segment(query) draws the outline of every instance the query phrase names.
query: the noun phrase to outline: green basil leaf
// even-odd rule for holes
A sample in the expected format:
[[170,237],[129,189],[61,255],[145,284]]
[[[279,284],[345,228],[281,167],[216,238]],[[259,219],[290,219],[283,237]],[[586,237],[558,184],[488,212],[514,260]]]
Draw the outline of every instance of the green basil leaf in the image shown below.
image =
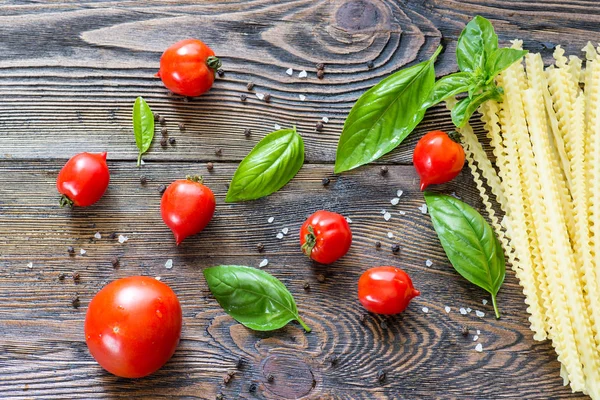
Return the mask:
[[465,126],[474,112],[478,109],[478,107],[486,101],[491,99],[500,100],[500,96],[498,92],[495,88],[489,88],[471,97],[467,97],[459,101],[451,112],[452,121],[458,128]]
[[490,21],[480,16],[476,16],[469,22],[461,33],[458,40],[456,52],[457,62],[461,71],[466,72],[472,72],[478,74],[483,73],[487,60],[498,47],[498,38]]
[[304,144],[301,136],[293,128],[279,130],[269,134],[262,139],[241,162],[234,175],[227,193],[225,201],[232,202],[259,199],[277,191],[290,181],[302,167],[304,160]]
[[350,170],[375,160],[397,147],[413,130],[423,118],[425,111],[422,106],[429,96],[435,81],[434,63],[441,49],[441,45],[429,60],[399,71],[385,79],[367,91],[356,101],[345,122],[343,130],[338,143],[335,166],[335,173]]
[[146,102],[142,97],[137,97],[134,103],[132,116],[134,133],[136,142],[139,152],[137,163],[138,167],[141,163],[141,157],[149,148],[152,142],[154,135],[154,116],[150,108]]
[[428,100],[423,104],[422,108],[426,109],[434,105],[439,103],[448,97],[455,96],[460,93],[467,91],[473,80],[473,74],[468,72],[458,72],[441,78],[436,81]]
[[501,72],[516,62],[522,59],[523,56],[528,53],[528,51],[509,48],[501,48],[494,51],[488,59],[485,68],[487,73],[488,81],[492,79]]
[[496,317],[500,318],[497,306],[496,297],[505,277],[505,260],[503,250],[491,227],[476,210],[454,197],[426,192],[424,195],[434,228],[449,260],[457,272],[470,282],[482,288],[491,294]]
[[268,331],[278,329],[284,326],[292,320],[298,321],[307,332],[312,331],[300,317],[293,297],[283,283],[271,275],[261,270],[245,266],[222,265],[208,268],[203,271],[210,290],[220,305],[229,315],[248,328],[260,331]]

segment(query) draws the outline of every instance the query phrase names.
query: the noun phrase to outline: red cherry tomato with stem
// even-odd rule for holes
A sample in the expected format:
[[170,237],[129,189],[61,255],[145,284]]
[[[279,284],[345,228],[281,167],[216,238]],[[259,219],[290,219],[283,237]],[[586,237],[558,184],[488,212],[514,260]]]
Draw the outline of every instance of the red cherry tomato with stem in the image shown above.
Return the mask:
[[346,254],[351,246],[352,240],[352,234],[348,223],[342,215],[328,211],[322,210],[316,212],[309,217],[302,226],[300,232],[300,242],[304,253],[313,260],[323,264],[331,264]]
[[199,233],[205,228],[212,218],[215,210],[215,198],[213,192],[206,186],[202,182],[202,178],[198,177],[188,177],[184,180],[177,180],[170,185],[164,193],[161,202],[161,215],[164,222],[172,230],[178,246],[186,237]]
[[378,314],[391,315],[403,312],[407,307],[412,298],[420,295],[420,292],[413,287],[412,281],[408,274],[402,270],[398,268],[390,266],[373,267],[366,271],[360,278],[358,284],[358,297],[363,306],[369,311]]
[[106,162],[107,152],[96,154],[84,152],[73,156],[63,167],[58,175],[56,184],[58,192],[62,194],[60,202],[61,207],[66,206],[77,206],[84,207],[89,206],[97,202],[104,194],[108,186],[110,178],[109,170]]
[[464,148],[460,144],[460,135],[454,131],[449,134],[442,131],[432,131],[423,136],[416,145],[413,156],[413,163],[421,179],[420,189],[424,190],[431,184],[439,184],[447,182],[453,179],[459,174],[463,167],[465,160]]
[[221,62],[210,48],[200,40],[194,39],[187,39],[178,42],[169,47],[162,55],[160,61],[160,68],[156,76],[160,77],[165,87],[177,94],[192,97],[198,96],[209,90],[213,84],[216,70],[221,67]]
[[182,325],[182,311],[178,298],[169,286],[151,277],[135,276],[113,281],[98,292],[90,302],[85,321],[85,337],[90,353],[103,368],[114,375],[127,378],[137,378],[147,376],[160,368],[171,358],[179,342]]

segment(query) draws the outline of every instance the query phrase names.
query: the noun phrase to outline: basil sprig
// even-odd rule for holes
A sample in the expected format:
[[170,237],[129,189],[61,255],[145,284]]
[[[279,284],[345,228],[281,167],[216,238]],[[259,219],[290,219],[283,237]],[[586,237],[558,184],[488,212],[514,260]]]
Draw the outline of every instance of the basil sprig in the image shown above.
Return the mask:
[[301,136],[293,128],[280,130],[270,133],[261,140],[242,161],[235,172],[225,199],[226,202],[233,202],[258,199],[277,191],[290,181],[302,167],[304,160],[304,144]]
[[434,228],[449,260],[457,272],[470,282],[489,292],[491,296],[496,318],[500,318],[496,297],[505,277],[505,258],[503,250],[491,227],[479,213],[471,207],[454,197],[426,192],[424,195]]
[[142,97],[137,97],[134,103],[132,115],[134,135],[135,135],[135,139],[139,152],[137,161],[137,165],[140,167],[142,156],[149,148],[152,142],[154,135],[154,116],[150,108],[146,102]]
[[338,143],[335,165],[335,173],[350,170],[373,161],[394,149],[406,138],[423,118],[425,111],[422,106],[432,89],[435,81],[434,63],[442,48],[440,46],[429,60],[399,71],[388,77],[370,89],[359,98],[351,110],[345,122],[343,130]]
[[297,320],[307,332],[312,331],[300,317],[293,297],[283,283],[271,275],[261,270],[245,266],[222,265],[205,269],[204,274],[210,290],[220,305],[229,315],[248,328],[259,331],[268,331],[281,328],[293,320]]

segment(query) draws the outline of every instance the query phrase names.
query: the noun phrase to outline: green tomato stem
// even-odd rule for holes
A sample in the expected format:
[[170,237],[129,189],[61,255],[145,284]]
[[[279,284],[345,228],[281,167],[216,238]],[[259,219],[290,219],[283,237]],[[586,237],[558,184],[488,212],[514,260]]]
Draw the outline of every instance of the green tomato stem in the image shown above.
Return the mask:
[[309,333],[311,332],[311,328],[307,326],[303,320],[302,320],[300,316],[297,316],[297,320],[307,333]]
[[493,306],[495,313],[495,315],[497,319],[500,319],[500,314],[497,306],[496,295],[492,294],[492,300]]

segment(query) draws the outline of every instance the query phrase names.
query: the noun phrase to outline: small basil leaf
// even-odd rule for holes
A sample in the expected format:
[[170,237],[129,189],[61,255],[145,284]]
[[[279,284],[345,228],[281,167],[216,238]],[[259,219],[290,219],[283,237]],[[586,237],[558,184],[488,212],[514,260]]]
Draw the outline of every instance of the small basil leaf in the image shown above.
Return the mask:
[[284,129],[273,132],[264,137],[241,162],[234,175],[227,193],[225,201],[230,202],[253,200],[266,196],[277,191],[290,181],[302,167],[304,160],[304,144],[301,136],[294,129]]
[[480,16],[476,16],[469,22],[461,33],[458,40],[456,52],[457,62],[461,71],[479,73],[484,70],[487,60],[498,47],[498,38],[490,21]]
[[471,97],[466,97],[458,102],[451,112],[452,121],[458,128],[465,126],[474,112],[477,110],[480,105],[486,101],[492,99],[497,100],[501,99],[499,93],[494,89],[487,89]]
[[486,69],[488,80],[492,79],[501,72],[516,62],[522,59],[523,56],[528,53],[526,50],[521,50],[509,48],[501,48],[494,51],[488,59],[486,63]]
[[146,102],[142,97],[137,97],[134,103],[132,115],[134,135],[139,152],[137,163],[138,167],[141,163],[141,157],[149,148],[152,142],[154,135],[154,116],[150,108]]
[[428,100],[423,104],[422,108],[426,109],[434,105],[439,103],[448,97],[455,96],[460,93],[467,91],[473,79],[473,74],[468,72],[458,72],[441,78],[436,81]]
[[399,71],[388,77],[367,91],[356,101],[345,122],[343,130],[338,143],[335,166],[335,173],[350,170],[375,160],[397,147],[413,130],[423,118],[425,110],[422,106],[429,96],[435,81],[434,62],[441,50],[441,45],[429,60]]
[[496,317],[499,318],[496,297],[505,277],[505,260],[503,250],[491,227],[479,213],[471,207],[454,197],[431,193],[424,193],[425,198],[434,228],[449,260],[457,272],[470,282],[482,288],[491,294]]
[[300,317],[293,297],[283,283],[271,275],[263,271],[245,266],[222,265],[208,268],[203,271],[210,290],[220,305],[229,315],[248,328],[260,331],[268,331],[278,329],[284,326],[292,320],[297,320],[307,332],[312,331]]

